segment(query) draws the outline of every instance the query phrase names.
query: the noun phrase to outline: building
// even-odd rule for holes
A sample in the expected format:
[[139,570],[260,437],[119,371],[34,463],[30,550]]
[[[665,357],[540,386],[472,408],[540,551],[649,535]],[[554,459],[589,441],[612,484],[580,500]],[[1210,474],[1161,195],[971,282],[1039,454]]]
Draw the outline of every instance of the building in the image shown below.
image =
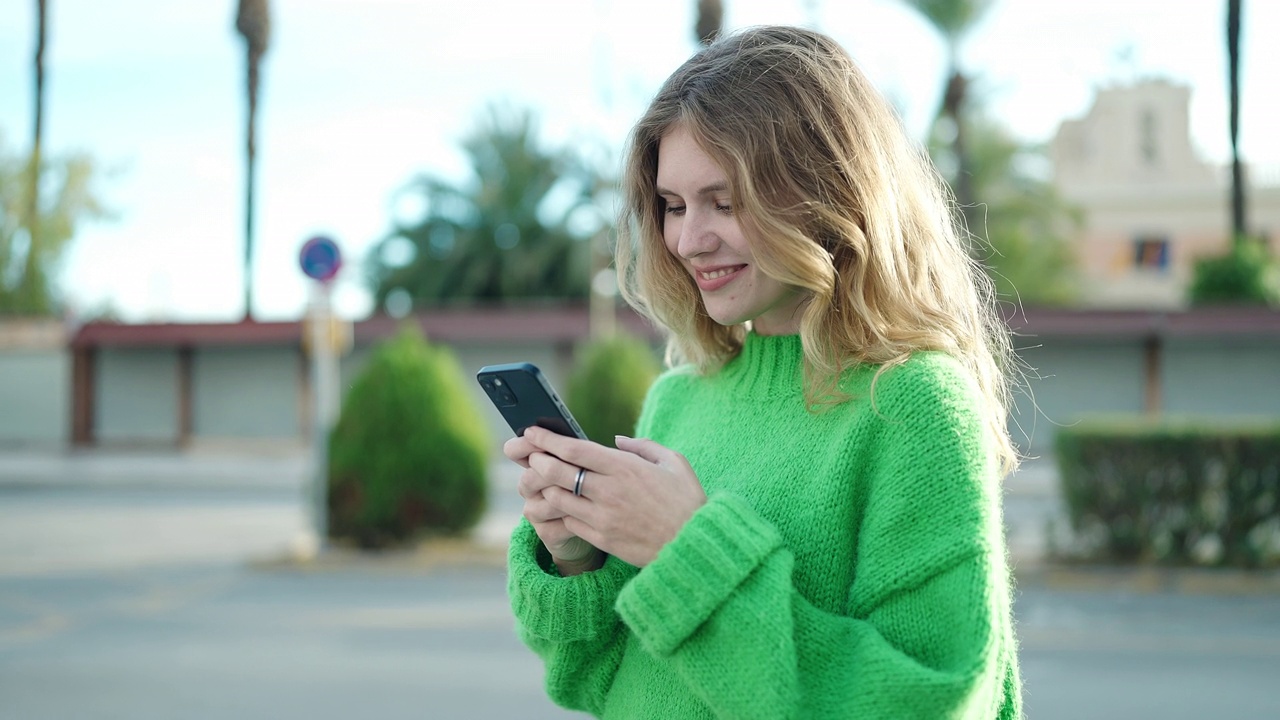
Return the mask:
[[[1080,302],[1089,307],[1173,309],[1184,306],[1196,258],[1226,251],[1231,224],[1229,168],[1214,167],[1200,158],[1191,144],[1189,129],[1190,87],[1163,80],[1150,80],[1102,89],[1084,117],[1063,122],[1050,146],[1056,184],[1066,199],[1084,211],[1085,224],[1075,242],[1082,282]],[[1280,229],[1280,171],[1260,171],[1251,167],[1246,195],[1251,231],[1269,240],[1275,250],[1274,236]]]

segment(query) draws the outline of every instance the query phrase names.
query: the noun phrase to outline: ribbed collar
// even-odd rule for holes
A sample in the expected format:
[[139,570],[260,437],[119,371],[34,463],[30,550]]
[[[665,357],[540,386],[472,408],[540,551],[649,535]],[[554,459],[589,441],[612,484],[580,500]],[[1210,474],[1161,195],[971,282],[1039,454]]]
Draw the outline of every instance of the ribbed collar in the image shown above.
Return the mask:
[[744,346],[738,356],[726,364],[722,372],[724,381],[732,384],[737,391],[750,395],[772,396],[800,394],[803,389],[803,347],[799,334],[762,336],[750,331],[746,336]]

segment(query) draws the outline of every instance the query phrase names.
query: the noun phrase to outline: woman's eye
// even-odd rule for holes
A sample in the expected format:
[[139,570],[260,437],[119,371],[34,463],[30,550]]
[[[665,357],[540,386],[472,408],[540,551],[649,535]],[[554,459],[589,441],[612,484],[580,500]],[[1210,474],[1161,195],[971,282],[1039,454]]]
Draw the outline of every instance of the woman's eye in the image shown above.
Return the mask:
[[685,206],[680,206],[669,204],[665,208],[665,213],[672,215],[682,215],[685,210]]
[[733,209],[731,205],[716,203],[716,210],[726,215],[733,215]]

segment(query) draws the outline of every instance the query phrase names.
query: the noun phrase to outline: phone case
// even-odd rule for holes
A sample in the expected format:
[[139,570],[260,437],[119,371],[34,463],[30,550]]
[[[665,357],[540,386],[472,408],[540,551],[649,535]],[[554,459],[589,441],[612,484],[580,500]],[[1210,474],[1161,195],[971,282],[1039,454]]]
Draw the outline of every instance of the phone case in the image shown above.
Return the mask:
[[523,362],[482,367],[477,374],[477,381],[518,437],[526,428],[536,425],[564,435],[585,439],[587,437],[542,372],[532,363]]

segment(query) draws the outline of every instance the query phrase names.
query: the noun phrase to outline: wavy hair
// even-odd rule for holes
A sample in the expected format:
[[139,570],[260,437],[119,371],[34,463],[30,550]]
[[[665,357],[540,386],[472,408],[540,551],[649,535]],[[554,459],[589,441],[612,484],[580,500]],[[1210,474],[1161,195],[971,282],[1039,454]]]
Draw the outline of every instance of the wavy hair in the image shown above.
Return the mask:
[[991,280],[972,256],[950,192],[922,148],[908,138],[894,112],[837,42],[821,33],[793,27],[758,27],[723,37],[690,58],[667,80],[633,130],[627,152],[616,260],[624,299],[667,331],[667,363],[690,362],[705,373],[714,372],[742,349],[746,327],[720,325],[708,316],[694,281],[663,243],[663,204],[656,191],[659,142],[677,124],[686,129],[728,176],[733,205],[761,273],[807,293],[799,324],[804,353],[805,399],[811,412],[851,399],[838,388],[843,371],[863,363],[879,365],[876,377],[917,351],[938,350],[955,357],[972,373],[985,400],[985,418],[1005,473],[1015,470],[1018,458],[1006,426],[1013,355],[1008,331],[997,315]]

